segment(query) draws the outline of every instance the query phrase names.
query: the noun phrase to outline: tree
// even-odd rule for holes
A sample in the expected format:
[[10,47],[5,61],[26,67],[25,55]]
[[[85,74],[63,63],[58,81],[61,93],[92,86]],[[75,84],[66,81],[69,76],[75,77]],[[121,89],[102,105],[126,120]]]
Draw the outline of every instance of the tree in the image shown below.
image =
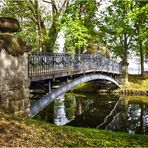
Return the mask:
[[33,39],[33,42],[38,40],[38,44],[40,51],[46,50],[53,52],[54,48],[55,40],[56,42],[57,35],[61,28],[60,27],[60,21],[65,11],[68,6],[68,0],[58,1],[52,0],[46,1],[44,0],[42,3],[38,0],[18,1],[8,0],[4,2],[4,6],[1,12],[1,15],[5,16],[14,17],[20,20],[20,21],[23,26],[23,31],[21,35],[22,38],[22,36],[25,37],[22,34],[24,33],[25,35],[29,34],[28,37],[30,40],[30,34],[31,36],[32,34],[31,39]]
[[66,39],[65,46],[65,52],[70,53],[74,53],[72,54],[78,53],[79,53],[79,54],[84,52],[84,48],[88,45],[88,40],[90,36],[88,34],[88,30],[81,22],[78,18],[74,20],[68,20],[66,27],[66,31],[65,35]]
[[65,28],[66,35],[65,33],[66,41],[65,46],[68,51],[68,52],[77,53],[82,53],[87,50],[87,48],[88,44],[92,42],[96,42],[96,37],[95,39],[96,31],[95,33],[96,17],[96,12],[98,8],[99,5],[100,4],[95,1],[97,0],[76,0],[72,2],[66,12],[65,18],[63,19],[67,20],[65,22]]
[[113,54],[117,57],[119,57],[122,59],[123,75],[123,82],[125,85],[128,81],[128,58],[129,50],[132,48],[133,42],[134,33],[133,32],[134,30],[130,23],[129,18],[128,20],[129,12],[131,9],[131,5],[130,1],[128,1],[114,0],[111,4],[111,5],[107,7],[106,11],[104,11],[101,13],[100,14],[100,18],[99,16],[100,21],[98,24],[98,26],[100,30],[100,37],[103,43],[108,45],[108,47],[112,49]]
[[102,43],[107,44],[109,48],[111,48],[114,55],[121,58],[122,59],[124,84],[126,84],[128,80],[128,61],[129,53],[137,52],[140,56],[141,62],[141,75],[143,75],[144,71],[144,58],[145,54],[147,51],[147,39],[148,31],[147,27],[148,6],[147,1],[139,1],[131,0],[125,1],[117,0],[113,0],[110,5],[105,9],[107,10],[100,13],[100,18],[99,16],[100,22],[99,21],[98,26],[100,29],[100,33],[99,37]]
[[48,39],[46,43],[47,45],[48,51],[49,51],[53,52],[53,48],[55,44],[55,42],[57,38],[58,34],[62,27],[61,22],[63,16],[65,11],[67,10],[69,4],[69,0],[63,0],[63,3],[57,0],[57,2],[54,0],[42,0],[47,3],[51,6],[52,12],[51,10],[52,15],[51,16],[51,20],[52,22],[50,28],[48,32]]
[[[44,47],[44,39],[43,30],[45,30],[44,19],[42,15],[42,12],[40,8],[39,4],[37,0],[31,1],[32,0],[26,1],[12,1],[6,0],[4,4],[4,8],[2,10],[1,14],[4,16],[12,17],[16,18],[21,22],[23,31],[20,33],[20,37],[24,38],[26,35],[26,40],[27,38],[28,42],[33,40],[33,42],[37,42],[38,39],[38,44],[40,51],[42,51]],[[30,33],[31,35],[32,38],[30,38]],[[36,38],[36,39],[33,38],[37,37]]]
[[147,47],[148,38],[147,40],[148,30],[148,24],[147,26],[148,22],[148,4],[145,0],[143,1],[132,1],[132,5],[131,12],[129,15],[129,17],[131,20],[132,23],[133,21],[135,33],[135,39],[136,45],[135,43],[135,48],[136,48],[139,50],[136,52],[140,53],[141,73],[142,77],[144,74],[144,57],[146,53],[148,45]]

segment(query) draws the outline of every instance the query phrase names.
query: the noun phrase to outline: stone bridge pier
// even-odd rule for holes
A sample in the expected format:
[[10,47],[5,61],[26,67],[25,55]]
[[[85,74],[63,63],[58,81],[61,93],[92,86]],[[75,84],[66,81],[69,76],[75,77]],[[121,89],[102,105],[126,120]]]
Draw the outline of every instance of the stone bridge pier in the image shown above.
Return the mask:
[[28,112],[30,107],[29,92],[29,83],[28,78],[27,63],[26,58],[27,60],[27,54],[25,54],[21,56],[15,57],[7,53],[6,50],[2,49],[0,53],[0,111],[6,113],[12,113],[19,114],[23,114]]
[[0,33],[0,112],[3,113],[12,113],[20,115],[23,115],[29,112],[30,105],[29,94],[29,84],[27,58],[28,60],[28,55],[25,50],[27,47],[25,43],[19,39],[15,38],[11,32],[20,30],[18,21],[14,19],[2,17],[0,19],[0,31],[3,33]]

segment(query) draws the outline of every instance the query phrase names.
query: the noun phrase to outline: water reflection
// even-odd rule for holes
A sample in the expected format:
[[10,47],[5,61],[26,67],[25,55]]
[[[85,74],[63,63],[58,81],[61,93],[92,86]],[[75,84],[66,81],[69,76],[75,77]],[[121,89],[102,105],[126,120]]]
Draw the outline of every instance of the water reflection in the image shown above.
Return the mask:
[[103,122],[97,126],[97,128],[108,129],[119,131],[127,131],[127,124],[126,122],[127,118],[126,107],[125,100],[122,98],[124,97],[120,97],[117,101],[115,105],[114,104],[114,108],[110,111],[109,115],[108,115],[105,117]]
[[60,96],[54,101],[54,123],[57,125],[64,125],[69,122],[69,121],[66,116],[65,107],[64,101],[65,99],[65,95],[64,94]]
[[128,128],[129,133],[139,133],[143,134],[144,133],[148,133],[148,105],[140,103],[139,104],[135,103],[131,104],[133,102],[130,102],[128,106],[128,125],[129,123]]
[[[40,113],[42,117],[40,117],[40,119],[45,117],[50,122],[54,123],[58,125],[68,125],[80,127],[88,127],[95,128],[108,129],[116,131],[121,131],[128,132],[132,134],[140,133],[144,134],[148,133],[148,99],[148,98],[143,100],[147,100],[143,102],[141,98],[135,100],[133,96],[129,98],[125,96],[104,95],[94,94],[88,93],[90,94],[80,94],[68,93],[66,94],[61,96],[57,98],[57,100],[46,108],[45,110]],[[137,101],[137,100],[141,100],[141,101]],[[46,114],[45,112],[46,109]]]
[[[118,97],[117,96],[113,97],[105,96],[99,96],[99,94],[96,98],[96,94],[91,94],[89,97],[84,94],[75,94],[76,100],[76,109],[75,116],[74,120],[73,120],[66,125],[68,125],[84,127],[96,127],[97,125],[102,123],[104,119],[110,112],[114,107],[117,101],[118,101]],[[110,99],[107,98],[109,97]]]

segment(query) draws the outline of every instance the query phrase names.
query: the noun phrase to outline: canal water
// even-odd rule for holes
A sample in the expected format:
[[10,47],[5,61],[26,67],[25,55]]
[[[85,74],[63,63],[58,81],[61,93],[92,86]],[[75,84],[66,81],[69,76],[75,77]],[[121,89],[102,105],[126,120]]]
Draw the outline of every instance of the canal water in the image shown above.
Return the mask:
[[148,134],[148,97],[136,96],[128,96],[110,95],[102,94],[102,95],[95,93],[66,93],[58,98],[37,115],[34,117],[37,119],[43,120],[58,125],[62,125],[62,126],[66,125],[78,127],[85,127],[103,129],[111,130],[116,131],[127,132],[131,134]]

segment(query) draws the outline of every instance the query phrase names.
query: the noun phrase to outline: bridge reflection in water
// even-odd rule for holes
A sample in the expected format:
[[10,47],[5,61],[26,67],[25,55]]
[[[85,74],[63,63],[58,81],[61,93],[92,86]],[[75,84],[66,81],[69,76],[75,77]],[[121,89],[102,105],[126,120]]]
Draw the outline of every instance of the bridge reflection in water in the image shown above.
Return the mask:
[[[148,103],[141,102],[134,99],[133,95],[132,97],[133,99],[129,100],[125,96],[123,97],[111,95],[102,95],[89,93],[89,94],[82,93],[80,94],[68,93],[60,99],[59,97],[53,104],[52,104],[47,107],[46,108],[46,112],[45,110],[41,112],[38,116],[41,116],[44,121],[45,119],[45,114],[46,116],[48,112],[48,119],[50,119],[45,121],[48,121],[54,123],[58,125],[69,125],[79,127],[86,127],[106,129],[131,133],[134,134],[148,134],[148,125],[147,118],[148,120],[147,114],[148,116]],[[53,108],[54,112],[54,116],[51,115],[51,108]],[[139,100],[143,100],[141,96]]]

